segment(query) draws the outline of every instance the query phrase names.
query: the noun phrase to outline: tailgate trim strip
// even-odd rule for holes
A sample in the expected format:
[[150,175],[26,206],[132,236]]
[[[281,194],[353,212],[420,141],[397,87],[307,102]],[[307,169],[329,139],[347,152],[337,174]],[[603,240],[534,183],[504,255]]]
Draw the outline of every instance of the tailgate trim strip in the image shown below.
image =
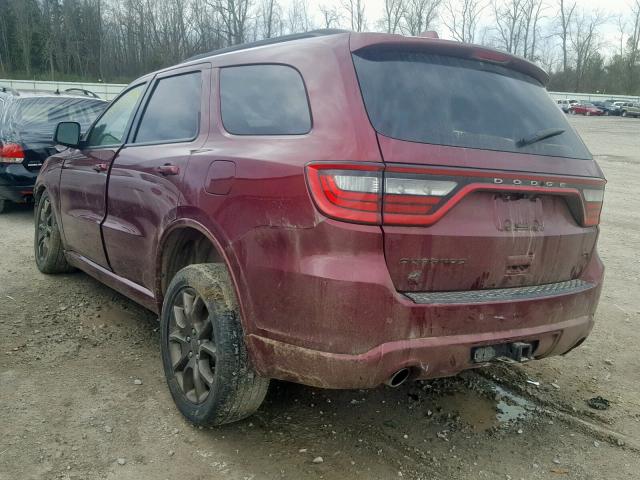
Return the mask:
[[579,293],[593,288],[595,284],[579,279],[561,282],[541,285],[508,288],[462,291],[434,292],[405,292],[404,295],[418,304],[452,304],[485,303],[520,300],[525,300]]

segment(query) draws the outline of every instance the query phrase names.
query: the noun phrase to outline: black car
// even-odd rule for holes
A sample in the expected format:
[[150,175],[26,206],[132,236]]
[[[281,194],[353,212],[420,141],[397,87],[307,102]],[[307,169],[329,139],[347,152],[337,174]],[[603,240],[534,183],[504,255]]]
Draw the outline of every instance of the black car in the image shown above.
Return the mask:
[[592,101],[591,103],[598,108],[603,111],[604,115],[617,116],[621,115],[621,109],[611,101],[607,100],[603,102],[601,101]]
[[82,93],[68,92],[22,92],[0,87],[0,213],[4,210],[7,201],[22,203],[31,201],[33,185],[44,160],[56,151],[53,141],[54,130],[59,122],[66,121],[79,122],[83,131],[89,127],[109,102]]

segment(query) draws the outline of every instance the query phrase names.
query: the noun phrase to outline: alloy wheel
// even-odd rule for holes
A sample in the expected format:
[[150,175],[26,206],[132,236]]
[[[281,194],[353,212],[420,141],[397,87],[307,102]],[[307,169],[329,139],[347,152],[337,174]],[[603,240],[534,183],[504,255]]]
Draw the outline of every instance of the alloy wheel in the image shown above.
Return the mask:
[[38,223],[37,248],[37,253],[40,260],[44,260],[46,257],[50,249],[51,236],[54,228],[54,219],[51,204],[48,198],[45,198],[39,214]]
[[207,398],[213,385],[217,353],[210,313],[204,301],[193,288],[186,287],[174,299],[170,315],[168,342],[169,352],[174,375],[182,392],[189,401],[195,404],[203,403]]

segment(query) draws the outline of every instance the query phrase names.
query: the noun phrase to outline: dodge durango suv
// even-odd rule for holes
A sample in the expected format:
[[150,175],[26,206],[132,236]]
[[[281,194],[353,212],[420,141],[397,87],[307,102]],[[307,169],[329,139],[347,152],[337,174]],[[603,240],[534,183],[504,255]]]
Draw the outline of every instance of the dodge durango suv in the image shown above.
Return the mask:
[[131,83],[81,137],[79,125],[67,121],[57,126],[56,142],[69,148],[48,158],[36,183],[35,259],[43,273],[67,272],[76,267],[160,315],[161,355],[168,386],[179,410],[195,425],[219,425],[247,417],[261,405],[271,378],[327,388],[366,388],[451,375],[504,357],[519,361],[564,354],[581,344],[591,331],[603,280],[603,267],[596,250],[605,180],[592,156],[545,90],[546,73],[528,61],[487,48],[437,39],[384,34],[320,31],[219,50],[145,76]]

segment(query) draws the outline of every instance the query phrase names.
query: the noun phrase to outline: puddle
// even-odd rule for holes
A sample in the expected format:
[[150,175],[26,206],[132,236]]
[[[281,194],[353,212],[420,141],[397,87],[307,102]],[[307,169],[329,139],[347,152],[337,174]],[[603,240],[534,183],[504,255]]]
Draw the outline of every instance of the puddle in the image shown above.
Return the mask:
[[496,416],[496,407],[495,402],[488,398],[466,391],[464,392],[457,392],[442,399],[442,408],[445,413],[454,413],[459,415],[461,421],[471,426],[473,430],[478,432],[490,429],[498,423]]
[[496,418],[499,423],[504,423],[525,418],[531,410],[535,410],[535,406],[530,401],[507,390],[498,385],[494,385],[493,388],[496,394],[496,398],[498,399],[496,407],[498,414],[497,412]]
[[495,395],[495,400],[468,390],[457,392],[442,398],[439,403],[444,413],[459,415],[459,420],[471,426],[475,432],[485,431],[493,427],[526,418],[535,408],[534,404],[522,397],[498,385],[490,385],[490,389]]

